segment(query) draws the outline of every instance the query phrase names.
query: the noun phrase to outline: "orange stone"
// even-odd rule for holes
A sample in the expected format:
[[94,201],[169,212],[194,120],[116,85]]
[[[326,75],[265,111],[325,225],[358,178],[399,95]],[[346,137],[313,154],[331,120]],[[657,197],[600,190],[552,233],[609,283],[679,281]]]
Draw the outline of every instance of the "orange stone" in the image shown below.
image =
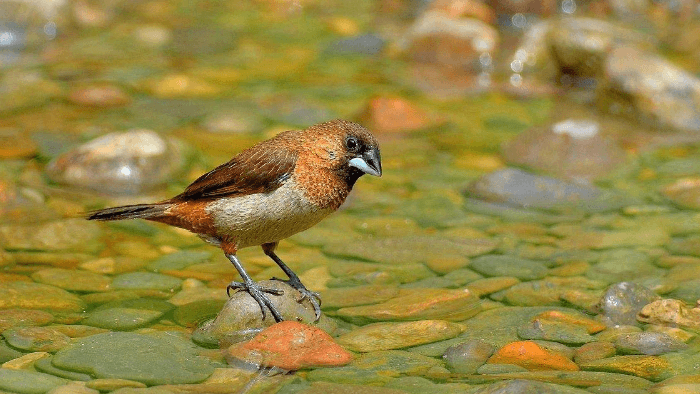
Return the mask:
[[378,132],[400,132],[414,130],[428,126],[429,120],[425,112],[411,103],[401,98],[383,97],[375,97],[369,103],[361,118],[367,125],[371,129]]
[[554,310],[541,313],[531,320],[547,320],[584,326],[589,334],[597,333],[606,329],[606,326],[601,322],[581,316]]
[[348,364],[353,359],[353,355],[334,342],[330,335],[319,328],[293,321],[283,321],[266,328],[249,341],[230,346],[227,351],[227,355],[252,363],[269,367],[273,366],[288,370],[295,370],[312,367],[333,366],[340,366]]
[[549,351],[541,347],[534,342],[530,341],[520,341],[508,344],[497,351],[487,362],[494,364],[511,364],[521,366],[531,371],[550,370],[555,370],[578,371],[579,369],[575,363],[561,355]]

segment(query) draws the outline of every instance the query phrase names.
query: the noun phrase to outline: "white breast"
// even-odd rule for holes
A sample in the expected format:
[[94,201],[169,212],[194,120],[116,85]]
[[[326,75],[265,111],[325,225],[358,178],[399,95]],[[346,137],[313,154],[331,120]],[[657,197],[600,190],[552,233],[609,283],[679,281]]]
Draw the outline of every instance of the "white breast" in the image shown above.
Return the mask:
[[238,248],[260,245],[264,243],[276,242],[311,227],[331,213],[332,209],[321,209],[313,204],[299,191],[294,186],[294,182],[292,178],[279,188],[269,193],[259,193],[240,197],[222,198],[208,205],[207,212],[214,218],[214,223],[218,231],[234,239]]

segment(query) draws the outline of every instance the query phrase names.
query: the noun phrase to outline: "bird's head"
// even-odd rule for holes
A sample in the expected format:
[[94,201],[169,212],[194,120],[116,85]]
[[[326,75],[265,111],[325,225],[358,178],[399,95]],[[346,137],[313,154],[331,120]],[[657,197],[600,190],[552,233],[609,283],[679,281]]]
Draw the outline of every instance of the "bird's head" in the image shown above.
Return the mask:
[[358,178],[365,174],[373,175],[378,177],[382,175],[381,157],[378,142],[371,132],[359,124],[344,120],[338,119],[313,126],[308,130],[313,130],[317,137],[313,148],[317,156],[325,162],[325,166],[348,182],[349,186],[353,185]]

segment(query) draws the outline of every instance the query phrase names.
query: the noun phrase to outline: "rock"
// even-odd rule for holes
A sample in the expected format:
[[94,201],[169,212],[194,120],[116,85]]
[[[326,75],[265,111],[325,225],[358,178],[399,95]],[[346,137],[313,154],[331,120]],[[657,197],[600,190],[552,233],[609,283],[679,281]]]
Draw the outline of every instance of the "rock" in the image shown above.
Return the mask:
[[474,315],[480,311],[480,301],[468,291],[464,290],[432,289],[413,289],[402,291],[400,295],[387,301],[372,305],[341,308],[336,312],[338,316],[360,322],[377,321],[417,320],[432,319],[442,319],[454,321],[464,320]]
[[102,244],[98,242],[101,232],[100,226],[96,223],[77,218],[54,221],[47,223],[21,226],[15,225],[6,225],[0,226],[0,242],[7,250],[34,251],[65,251],[94,252],[102,248]]
[[514,342],[507,345],[498,350],[487,362],[493,364],[512,364],[521,366],[529,370],[553,370],[576,371],[580,368],[570,360],[558,354],[550,352],[531,341],[523,341],[521,342]]
[[475,339],[460,344],[449,347],[442,356],[446,363],[449,370],[454,373],[469,374],[474,374],[479,367],[485,363],[495,350],[493,346],[481,340]]
[[629,282],[621,282],[609,287],[601,301],[601,307],[604,317],[604,322],[608,325],[635,325],[637,320],[637,315],[642,309],[646,305],[658,299],[660,297],[650,290],[640,285]]
[[104,135],[63,154],[50,162],[46,168],[47,173],[53,181],[104,193],[123,194],[136,194],[159,187],[183,170],[185,158],[182,145],[173,140],[163,138],[153,131],[144,129]]
[[171,276],[161,274],[146,272],[131,272],[115,276],[112,282],[112,288],[116,290],[128,290],[149,289],[165,291],[169,291],[171,292],[181,287],[182,280]]
[[574,360],[578,365],[590,361],[597,360],[613,356],[617,353],[613,343],[604,341],[589,342],[581,346],[575,351]]
[[[191,343],[172,334],[164,333],[143,334],[114,332],[95,335],[83,338],[57,352],[53,359],[53,365],[61,369],[84,372],[99,378],[132,380],[150,385],[195,383],[203,381],[213,372],[212,362],[202,357],[197,356],[196,349]],[[148,352],[142,351],[148,348]]]
[[10,309],[14,308],[25,309],[37,309],[48,310],[54,312],[81,312],[86,308],[86,304],[78,297],[59,288],[52,286],[28,282],[10,282],[6,283],[0,283],[0,309]]
[[581,326],[585,328],[588,334],[594,334],[603,331],[607,327],[599,321],[588,318],[583,314],[566,311],[550,310],[537,315],[533,320],[543,320],[566,323]]
[[56,352],[70,343],[70,338],[66,335],[50,327],[17,327],[3,331],[2,333],[9,345],[21,350],[33,352]]
[[261,131],[264,127],[264,121],[255,108],[230,108],[206,115],[201,122],[203,127],[208,131],[214,133],[231,133],[235,134],[244,133],[249,134]]
[[599,90],[598,106],[610,112],[629,116],[641,122],[647,123],[651,122],[662,127],[671,127],[681,131],[692,132],[700,132],[700,79],[657,56],[631,47],[620,47],[613,50],[607,58],[605,65],[605,77]]
[[309,125],[324,122],[330,119],[338,118],[326,106],[300,97],[294,97],[287,95],[280,95],[269,97],[257,102],[263,115],[275,121],[282,124],[307,127]]
[[520,134],[506,144],[503,149],[504,158],[510,164],[528,167],[549,174],[553,176],[578,182],[589,182],[597,178],[604,177],[626,161],[628,155],[617,142],[604,135],[597,122],[589,120],[568,119],[546,127],[534,128]]
[[681,282],[672,292],[667,295],[670,297],[676,298],[690,303],[695,301],[700,300],[700,279],[694,279]]
[[28,158],[37,153],[37,146],[32,140],[19,130],[11,128],[0,128],[0,159]]
[[96,390],[85,387],[85,383],[81,382],[73,382],[55,388],[47,392],[46,394],[99,394],[100,392]]
[[638,313],[636,317],[641,322],[674,327],[678,326],[696,331],[700,331],[700,307],[690,308],[681,301],[673,299],[660,299],[652,302],[644,306]]
[[461,327],[455,323],[439,320],[420,320],[415,322],[389,323],[374,323],[361,327],[341,336],[337,339],[339,343],[353,351],[366,352],[377,350],[391,350],[435,342],[456,337],[461,331]]
[[556,384],[520,379],[511,380],[493,383],[485,387],[480,388],[473,393],[476,394],[502,394],[518,393],[559,394],[585,394],[590,392],[585,390]]
[[[664,272],[652,264],[652,257],[643,252],[623,247],[631,244],[644,245],[662,245],[670,238],[668,234],[662,230],[650,226],[643,231],[608,232],[600,234],[598,247],[615,248],[602,253],[598,262],[590,268],[586,274],[586,277],[606,283],[620,282],[630,277],[643,278],[658,278],[663,276]],[[597,237],[591,237],[591,241]]]
[[69,382],[67,380],[46,374],[37,372],[20,370],[11,370],[0,367],[0,390],[8,390],[6,391],[22,394],[36,394],[43,393]]
[[616,338],[615,345],[621,353],[628,354],[660,355],[670,352],[683,350],[688,347],[686,344],[673,338],[667,334],[655,332],[643,332],[641,333],[633,333],[621,335]]
[[117,390],[124,387],[133,388],[146,388],[147,386],[140,382],[123,379],[93,379],[86,383],[86,387],[94,389],[100,391],[105,392],[109,392]]
[[617,356],[596,360],[590,361],[580,364],[581,369],[591,371],[598,371],[629,374],[654,381],[658,380],[663,376],[670,372],[670,366],[668,362],[662,358],[656,356],[636,355],[630,355],[626,356]]
[[613,192],[590,186],[585,186],[556,179],[534,175],[518,169],[509,168],[496,171],[481,178],[470,185],[468,191],[471,196],[491,202],[505,203],[512,206],[544,209],[563,212],[581,210],[588,212],[601,212],[618,209],[625,204],[624,198]]
[[[276,323],[268,309],[263,320],[260,305],[246,292],[234,292],[215,319],[205,323],[198,328],[193,335],[194,341],[211,346],[225,346],[251,339],[265,328]],[[310,324],[332,333],[336,327],[334,322],[322,314],[320,320],[314,323],[315,313],[311,304],[308,300],[297,302],[301,295],[296,289],[283,282],[275,280],[264,280],[257,283],[264,287],[283,291],[282,295],[267,294],[269,299],[286,321],[296,321],[301,323]]]
[[362,384],[341,383],[321,381],[317,381],[312,383],[307,387],[298,393],[309,394],[323,394],[327,393],[342,394],[352,394],[360,392],[364,394],[406,394],[406,391],[396,388],[379,387]]
[[[5,114],[31,107],[38,107],[53,99],[58,98],[61,94],[61,87],[57,82],[49,80],[44,76],[33,71],[23,71],[18,70],[5,72],[0,80],[0,89],[3,93],[0,97],[0,113]],[[0,32],[7,33],[7,31],[0,26]],[[12,37],[19,37],[13,34]]]
[[396,97],[387,97],[379,96],[371,99],[364,111],[359,116],[360,122],[371,130],[380,133],[385,132],[389,133],[410,131],[427,127],[430,121],[427,114],[421,109],[407,100]]
[[381,303],[395,297],[399,294],[399,289],[394,286],[372,285],[359,286],[340,288],[332,288],[321,291],[323,303],[323,307],[332,309],[365,305]]
[[129,300],[115,301],[103,305],[91,311],[86,319],[82,321],[83,324],[95,327],[113,330],[130,330],[147,325],[156,321],[175,307],[168,302],[149,299],[127,299]]
[[72,269],[73,270],[54,268],[50,268],[34,272],[31,277],[37,282],[53,285],[70,291],[91,292],[96,292],[107,291],[112,280],[105,276],[89,272]]
[[539,340],[552,341],[570,345],[580,345],[594,341],[594,337],[587,333],[585,327],[577,325],[570,324],[543,319],[535,319],[532,321],[522,325],[518,328],[518,336],[522,339]]
[[385,40],[378,36],[373,34],[363,34],[337,40],[330,43],[324,52],[333,55],[352,55],[356,54],[361,55],[377,55],[381,53],[385,45]]
[[106,108],[126,106],[131,100],[127,93],[117,86],[109,85],[93,85],[91,86],[76,87],[72,88],[68,95],[68,99],[71,103],[86,107]]
[[42,326],[47,324],[54,320],[53,315],[47,312],[39,310],[19,309],[4,309],[0,315],[0,332],[13,327],[22,326]]
[[500,276],[502,277],[485,278],[472,281],[467,284],[466,287],[471,293],[478,297],[482,297],[487,295],[507,289],[521,282],[520,280],[514,277],[506,276]]
[[92,379],[90,375],[82,373],[63,370],[55,367],[53,365],[51,362],[53,357],[49,356],[37,360],[33,365],[34,369],[41,372],[62,378],[71,380],[76,381],[88,381]]
[[473,270],[490,277],[509,276],[513,276],[523,281],[539,279],[543,278],[547,273],[547,268],[543,263],[536,261],[509,256],[491,255],[486,255],[474,258],[469,266]]
[[335,366],[347,365],[354,357],[334,342],[330,335],[318,328],[293,321],[284,321],[266,328],[249,341],[229,346],[225,354],[259,366],[281,368],[287,370],[295,370],[312,367]]
[[43,359],[50,358],[50,353],[41,351],[43,352],[35,352],[23,354],[17,357],[2,364],[2,368],[16,370],[28,370],[32,369],[36,362]]

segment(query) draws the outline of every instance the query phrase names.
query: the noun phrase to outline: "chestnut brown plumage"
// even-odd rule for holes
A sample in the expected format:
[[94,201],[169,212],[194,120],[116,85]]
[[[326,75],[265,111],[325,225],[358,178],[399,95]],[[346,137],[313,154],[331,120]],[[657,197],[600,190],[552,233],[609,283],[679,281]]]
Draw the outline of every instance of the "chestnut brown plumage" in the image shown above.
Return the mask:
[[162,202],[109,208],[88,213],[87,220],[117,220],[139,218],[163,223],[187,229],[207,241],[220,247],[242,277],[242,282],[233,282],[226,288],[246,291],[257,301],[265,319],[265,308],[269,309],[277,322],[283,319],[264,292],[280,294],[261,287],[251,279],[236,256],[238,250],[245,247],[260,245],[264,252],[290,277],[285,282],[300,291],[303,299],[308,299],[314,307],[317,320],[320,316],[320,299],[317,293],[308,290],[293,271],[283,263],[274,252],[279,241],[314,225],[326,216],[339,208],[359,177],[365,174],[381,176],[381,159],[377,141],[367,129],[355,123],[343,120],[333,120],[301,130],[287,131],[254,146],[233,157],[230,161],[199,177],[180,194]]

